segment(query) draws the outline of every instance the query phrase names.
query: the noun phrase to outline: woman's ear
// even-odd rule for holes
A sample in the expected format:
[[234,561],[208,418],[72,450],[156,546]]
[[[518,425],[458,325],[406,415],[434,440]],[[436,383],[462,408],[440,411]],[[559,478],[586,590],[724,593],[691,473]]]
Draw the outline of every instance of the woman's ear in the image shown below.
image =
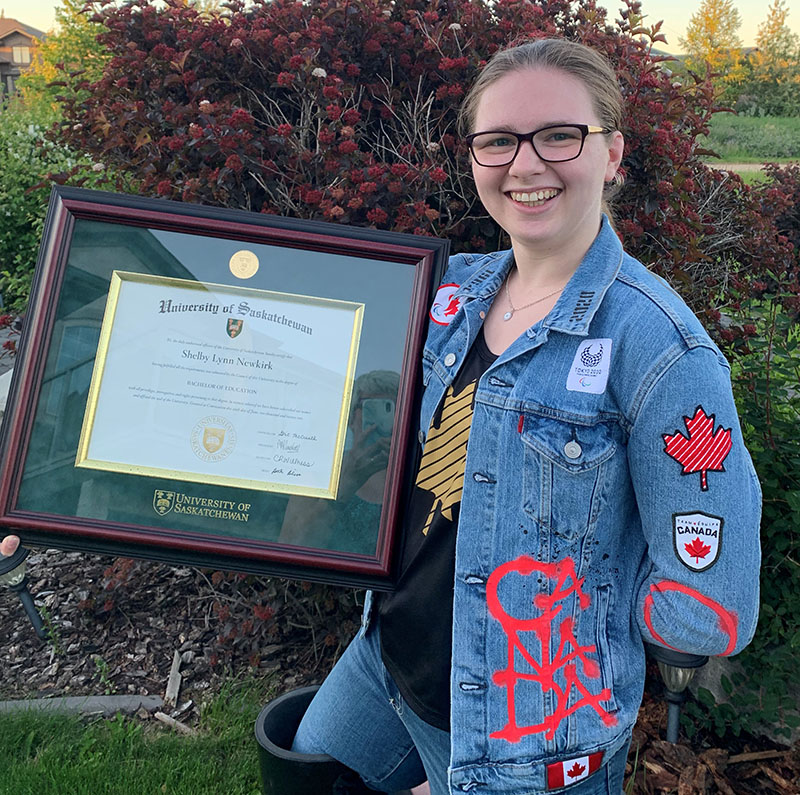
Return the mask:
[[609,134],[608,139],[608,162],[604,181],[607,183],[612,181],[620,165],[624,152],[624,138],[621,132],[617,130]]

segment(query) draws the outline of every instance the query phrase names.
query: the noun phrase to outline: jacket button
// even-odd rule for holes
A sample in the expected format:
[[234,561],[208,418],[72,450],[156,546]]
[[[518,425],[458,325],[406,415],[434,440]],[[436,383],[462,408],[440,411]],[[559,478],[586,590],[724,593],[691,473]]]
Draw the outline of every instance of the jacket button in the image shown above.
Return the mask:
[[445,356],[444,360],[444,364],[448,367],[452,366],[456,362],[456,357],[454,353],[450,353]]
[[425,440],[425,436],[423,431],[419,429],[418,434],[418,438],[419,442],[422,446]]
[[571,459],[575,459],[579,458],[582,454],[582,449],[579,443],[575,441],[568,441],[564,447],[564,452],[567,457]]

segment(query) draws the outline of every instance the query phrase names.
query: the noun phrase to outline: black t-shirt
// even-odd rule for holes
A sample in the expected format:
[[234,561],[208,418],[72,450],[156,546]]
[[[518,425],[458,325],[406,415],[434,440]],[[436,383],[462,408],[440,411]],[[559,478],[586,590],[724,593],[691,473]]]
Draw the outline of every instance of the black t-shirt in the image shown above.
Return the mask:
[[456,535],[464,475],[467,444],[473,412],[475,390],[479,379],[497,357],[487,348],[482,329],[431,423],[406,516],[406,538],[397,588],[392,594],[381,594],[378,604],[382,659],[405,700],[423,720],[440,729],[450,731],[450,686],[452,617]]

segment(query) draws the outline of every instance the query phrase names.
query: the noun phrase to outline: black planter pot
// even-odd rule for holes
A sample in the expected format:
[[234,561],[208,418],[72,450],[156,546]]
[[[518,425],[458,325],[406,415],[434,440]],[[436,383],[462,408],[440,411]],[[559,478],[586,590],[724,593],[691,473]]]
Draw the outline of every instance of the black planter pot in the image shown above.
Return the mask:
[[263,795],[376,795],[375,791],[366,787],[355,773],[333,758],[325,754],[303,754],[291,751],[291,745],[299,723],[318,687],[314,686],[291,691],[269,702],[261,711],[256,722],[255,733],[259,746],[259,756]]

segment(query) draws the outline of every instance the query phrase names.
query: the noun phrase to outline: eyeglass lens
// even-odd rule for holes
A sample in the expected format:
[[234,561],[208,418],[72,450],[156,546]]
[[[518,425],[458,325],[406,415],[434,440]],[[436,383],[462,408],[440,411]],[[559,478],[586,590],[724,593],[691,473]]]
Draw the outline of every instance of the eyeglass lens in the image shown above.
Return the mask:
[[[583,145],[584,135],[580,127],[566,125],[557,127],[552,127],[536,132],[532,139],[534,148],[538,156],[543,160],[554,162],[575,159],[580,153]],[[520,138],[515,134],[508,132],[486,132],[473,137],[471,143],[473,155],[480,165],[505,165],[512,162],[517,152]]]

